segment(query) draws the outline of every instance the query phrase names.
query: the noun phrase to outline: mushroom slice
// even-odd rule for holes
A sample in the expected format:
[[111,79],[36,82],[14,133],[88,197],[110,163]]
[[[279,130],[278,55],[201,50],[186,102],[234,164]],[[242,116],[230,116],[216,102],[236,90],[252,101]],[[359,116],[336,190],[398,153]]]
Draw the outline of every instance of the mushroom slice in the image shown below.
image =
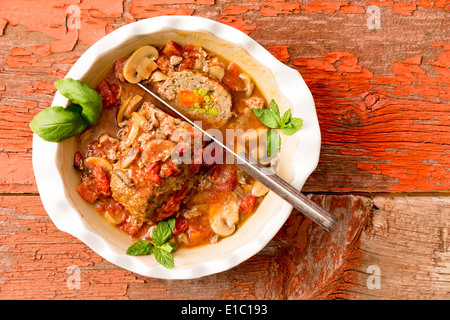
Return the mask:
[[132,125],[127,137],[126,141],[124,143],[125,147],[129,146],[134,142],[138,135],[140,127],[141,128],[149,127],[150,125],[146,118],[140,114],[136,112],[131,112],[131,117]]
[[123,169],[125,169],[129,167],[137,157],[140,151],[139,147],[138,147],[134,145],[121,159],[120,162],[120,167]]
[[254,87],[254,84],[250,77],[246,74],[245,73],[241,73],[239,76],[239,78],[241,78],[245,86],[245,94],[248,98],[249,97],[253,94]]
[[150,82],[155,83],[153,82],[158,82],[166,80],[170,77],[169,76],[161,71],[157,70],[155,70],[152,74],[149,80]]
[[117,123],[119,123],[123,121],[125,111],[132,98],[132,96],[129,96],[122,104],[119,108],[117,115]]
[[118,123],[122,122],[123,118],[130,118],[132,112],[136,111],[141,104],[142,104],[143,98],[143,97],[139,95],[135,95],[127,98],[123,104],[120,107],[117,114],[117,123]]
[[229,193],[223,202],[224,203],[220,203],[211,205],[210,210],[210,225],[214,233],[222,237],[227,237],[234,233],[237,224],[239,220],[239,206],[237,196],[233,193]]
[[89,157],[84,160],[84,164],[89,168],[91,168],[94,166],[98,166],[102,168],[108,173],[112,171],[113,169],[112,165],[109,161],[104,158],[100,157],[92,156],[93,157]]
[[157,65],[155,61],[159,56],[158,50],[154,46],[146,45],[134,51],[132,55],[128,58],[124,65],[123,73],[126,80],[131,83],[137,83],[141,81],[149,78],[153,71],[157,69]]
[[133,183],[126,173],[122,170],[118,169],[119,170],[115,170],[111,172],[116,175],[126,186],[130,188],[133,187]]
[[269,188],[268,188],[260,182],[259,181],[255,181],[252,186],[251,194],[256,197],[261,197],[263,196],[269,192]]
[[211,76],[213,76],[219,80],[220,81],[221,81],[225,74],[225,70],[222,66],[216,65],[209,67],[208,72]]

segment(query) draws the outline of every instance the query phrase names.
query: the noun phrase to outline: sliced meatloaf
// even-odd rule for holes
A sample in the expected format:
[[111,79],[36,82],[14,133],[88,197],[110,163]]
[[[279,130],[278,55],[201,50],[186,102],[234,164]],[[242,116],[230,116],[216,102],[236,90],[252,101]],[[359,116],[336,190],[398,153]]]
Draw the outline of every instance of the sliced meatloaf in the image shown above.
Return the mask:
[[158,94],[170,101],[171,105],[188,115],[192,115],[198,118],[206,118],[222,122],[226,121],[231,117],[232,97],[224,85],[218,80],[202,72],[194,70],[187,69],[182,71],[174,73],[158,87]]
[[148,103],[144,103],[142,107],[138,112],[134,112],[129,120],[121,124],[123,128],[119,134],[119,151],[121,155],[119,161],[114,164],[110,182],[112,197],[119,203],[123,205],[130,214],[143,221],[158,220],[165,219],[180,209],[181,202],[189,190],[196,182],[196,174],[201,166],[176,160],[181,158],[171,157],[173,151],[180,154],[193,146],[186,142],[186,138],[180,138],[180,131],[189,137],[193,137],[193,128],[185,122],[168,115]]

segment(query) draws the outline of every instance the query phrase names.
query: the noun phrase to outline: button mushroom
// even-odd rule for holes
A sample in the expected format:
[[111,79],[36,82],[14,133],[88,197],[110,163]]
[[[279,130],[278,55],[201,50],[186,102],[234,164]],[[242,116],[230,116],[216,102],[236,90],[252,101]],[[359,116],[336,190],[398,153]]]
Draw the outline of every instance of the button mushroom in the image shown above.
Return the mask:
[[140,127],[141,128],[149,127],[150,125],[146,118],[140,114],[136,112],[132,112],[131,115],[132,126],[124,143],[125,147],[129,146],[134,142],[138,135],[139,131]]
[[86,158],[84,161],[85,166],[86,166],[91,169],[93,166],[97,166],[102,168],[106,173],[110,173],[113,169],[112,165],[109,161],[104,158],[95,156],[93,156]]
[[131,83],[137,83],[141,81],[149,78],[153,71],[157,69],[157,65],[155,61],[159,56],[158,50],[152,46],[148,45],[140,48],[133,52],[133,53],[127,60],[124,65],[123,73],[126,80]]
[[239,220],[239,206],[237,197],[234,193],[230,193],[226,198],[223,203],[213,204],[210,208],[210,225],[214,233],[222,237],[227,237],[234,233],[237,224]]
[[152,83],[163,81],[168,79],[169,77],[169,76],[161,71],[157,70],[155,70],[152,74],[149,80]]
[[222,66],[216,65],[215,65],[208,68],[208,73],[216,78],[220,81],[221,81],[225,74],[225,70]]
[[269,189],[270,188],[268,188],[260,182],[259,181],[255,181],[252,186],[251,194],[256,197],[261,197],[268,193]]
[[120,107],[117,114],[117,123],[118,123],[122,122],[123,118],[130,118],[132,112],[136,111],[141,104],[142,104],[143,98],[143,97],[139,95],[135,95],[127,98],[123,104]]
[[245,94],[248,98],[249,97],[253,94],[254,87],[254,84],[250,77],[246,74],[245,73],[241,73],[239,76],[239,78],[241,78],[244,84],[245,88]]

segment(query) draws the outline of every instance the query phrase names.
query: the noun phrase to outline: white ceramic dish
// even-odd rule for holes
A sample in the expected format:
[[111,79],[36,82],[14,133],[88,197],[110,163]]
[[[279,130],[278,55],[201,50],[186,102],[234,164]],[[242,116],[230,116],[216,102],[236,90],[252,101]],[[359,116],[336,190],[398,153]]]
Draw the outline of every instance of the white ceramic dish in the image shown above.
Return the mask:
[[[73,167],[73,155],[75,151],[75,139],[71,138],[59,144],[47,142],[33,135],[33,168],[42,203],[57,228],[78,238],[105,259],[123,268],[145,276],[168,279],[182,279],[195,278],[220,272],[232,268],[257,253],[272,239],[288,218],[293,207],[270,191],[253,216],[231,236],[215,244],[192,249],[180,249],[174,253],[175,267],[169,270],[158,264],[153,256],[132,257],[124,254],[132,242],[129,236],[111,226],[95,212],[93,206],[84,201],[75,190],[80,181],[78,172]],[[281,155],[281,168],[279,175],[297,188],[301,188],[318,163],[321,142],[319,126],[312,96],[301,76],[297,71],[282,64],[260,45],[243,33],[229,26],[203,18],[186,16],[164,16],[142,20],[122,27],[104,37],[87,50],[74,65],[66,76],[84,81],[93,86],[108,72],[116,59],[126,56],[143,44],[161,45],[171,39],[179,42],[199,44],[235,62],[245,71],[250,74],[269,100],[274,98],[282,113],[290,107],[293,111],[293,116],[304,119],[304,127],[293,136],[283,136]],[[52,106],[65,106],[69,100],[56,93]]]

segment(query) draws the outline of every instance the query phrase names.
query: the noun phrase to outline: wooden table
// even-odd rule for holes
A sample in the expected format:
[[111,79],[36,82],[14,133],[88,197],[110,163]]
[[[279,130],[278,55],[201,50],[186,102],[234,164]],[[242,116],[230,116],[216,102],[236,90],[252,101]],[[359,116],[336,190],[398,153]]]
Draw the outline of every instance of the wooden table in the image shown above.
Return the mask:
[[[0,299],[450,299],[450,107],[450,4],[448,0],[386,1],[294,1],[152,0],[96,0],[92,1],[50,0],[31,6],[28,0],[0,1],[0,146]],[[87,48],[104,35],[125,24],[149,17],[174,14],[202,16],[236,27],[260,43],[281,61],[300,72],[314,95],[322,134],[321,162],[302,190],[337,217],[340,223],[332,233],[325,233],[298,212],[294,212],[273,240],[258,254],[231,270],[194,280],[171,281],[148,278],[117,267],[102,258],[77,239],[56,229],[41,204],[32,169],[32,134],[27,124],[37,112],[50,106],[55,92],[53,82],[63,77]]]

